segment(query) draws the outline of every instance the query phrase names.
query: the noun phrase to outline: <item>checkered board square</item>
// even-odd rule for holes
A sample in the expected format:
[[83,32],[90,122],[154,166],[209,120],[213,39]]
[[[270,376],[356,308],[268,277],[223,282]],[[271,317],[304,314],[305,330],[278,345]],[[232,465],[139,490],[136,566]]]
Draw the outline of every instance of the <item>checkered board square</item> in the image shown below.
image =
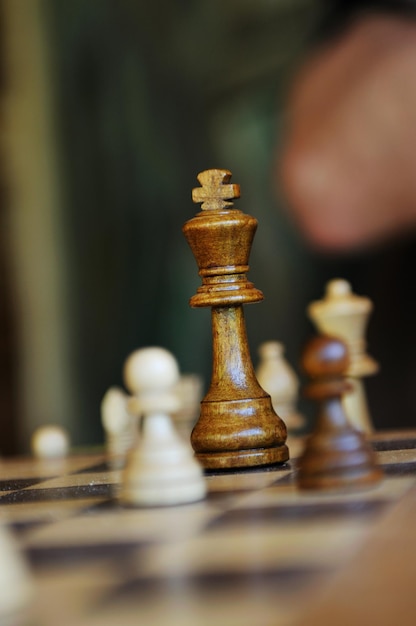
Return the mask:
[[[373,444],[385,477],[379,485],[365,491],[339,493],[301,493],[296,486],[296,458],[281,467],[241,472],[211,473],[207,475],[208,495],[205,501],[178,507],[138,509],[122,507],[117,498],[122,471],[110,468],[103,454],[77,455],[58,462],[43,462],[27,459],[0,462],[0,513],[16,536],[30,568],[34,586],[34,597],[25,619],[28,626],[104,626],[141,624],[163,626],[245,625],[388,624],[390,613],[383,603],[383,586],[390,582],[382,579],[377,590],[370,588],[378,575],[387,574],[394,561],[398,603],[416,616],[415,592],[400,597],[406,590],[416,554],[415,524],[416,432],[390,433],[375,435]],[[352,602],[350,593],[358,584],[370,586],[368,599],[359,591]],[[410,625],[405,612],[399,623]],[[372,594],[378,593],[375,609]],[[413,557],[405,559],[414,550]]]

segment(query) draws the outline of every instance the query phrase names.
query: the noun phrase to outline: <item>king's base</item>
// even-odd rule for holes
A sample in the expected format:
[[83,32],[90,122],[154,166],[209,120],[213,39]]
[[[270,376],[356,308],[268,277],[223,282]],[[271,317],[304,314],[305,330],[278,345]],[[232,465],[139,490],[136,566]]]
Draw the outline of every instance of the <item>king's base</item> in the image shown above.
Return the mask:
[[223,470],[235,468],[246,468],[277,464],[281,464],[289,460],[289,450],[285,444],[276,447],[226,451],[217,452],[195,453],[196,457],[205,469],[212,469]]

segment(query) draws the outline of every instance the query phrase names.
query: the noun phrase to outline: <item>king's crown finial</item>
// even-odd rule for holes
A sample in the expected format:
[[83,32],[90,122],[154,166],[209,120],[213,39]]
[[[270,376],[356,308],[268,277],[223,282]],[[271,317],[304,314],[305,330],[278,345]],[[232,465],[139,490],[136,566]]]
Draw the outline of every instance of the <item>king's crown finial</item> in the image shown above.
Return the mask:
[[217,169],[210,169],[202,172],[196,176],[202,187],[192,189],[192,198],[195,203],[202,203],[202,210],[220,210],[226,208],[231,208],[233,204],[232,200],[240,197],[240,186],[237,184],[229,184],[232,174],[229,170]]

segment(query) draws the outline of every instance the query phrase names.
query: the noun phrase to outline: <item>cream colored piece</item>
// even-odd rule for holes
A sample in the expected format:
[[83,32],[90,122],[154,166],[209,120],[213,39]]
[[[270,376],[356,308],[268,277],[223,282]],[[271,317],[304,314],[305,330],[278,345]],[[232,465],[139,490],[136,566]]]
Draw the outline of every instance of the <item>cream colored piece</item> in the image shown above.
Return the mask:
[[130,398],[121,388],[115,386],[109,388],[103,398],[101,405],[101,419],[105,434],[105,441],[107,454],[110,462],[113,466],[118,467],[124,464],[127,453],[136,444],[138,433],[138,418],[129,413],[127,409],[127,405]]
[[203,397],[203,382],[202,377],[196,374],[182,374],[176,386],[176,392],[179,402],[179,408],[174,413],[172,417],[176,428],[183,438],[188,441],[190,437],[192,429],[198,419],[200,411],[200,404]]
[[284,356],[284,348],[283,344],[277,341],[269,341],[260,345],[259,350],[259,355],[260,359],[256,372],[257,379],[262,387],[271,397],[273,407],[277,414],[283,419],[290,434],[304,426],[304,418],[297,410],[296,406],[299,393],[299,382],[295,372]]
[[347,376],[353,388],[351,393],[346,394],[343,401],[346,412],[353,426],[366,433],[371,433],[373,429],[362,378],[376,373],[379,367],[376,361],[366,353],[365,333],[369,317],[373,308],[372,303],[368,298],[352,294],[351,285],[344,279],[335,279],[328,282],[324,299],[310,304],[307,311],[310,318],[320,333],[337,337],[345,341],[349,350],[350,360]]
[[9,530],[6,526],[0,525],[0,626],[16,626],[20,624],[26,624],[25,614],[25,610],[29,605],[33,592],[30,574],[25,561],[14,538]]
[[126,387],[133,395],[127,408],[134,414],[143,416],[143,427],[138,443],[129,455],[121,489],[120,498],[126,504],[138,506],[151,506],[176,505],[197,501],[205,497],[206,487],[202,469],[194,457],[191,446],[178,435],[172,423],[171,415],[179,409],[179,402],[175,388],[179,379],[178,365],[172,354],[163,348],[151,347],[137,350],[127,359],[124,370],[124,376]]
[[31,440],[31,449],[34,456],[40,459],[56,459],[66,457],[69,451],[69,435],[65,428],[58,425],[46,425],[38,428],[33,434]]

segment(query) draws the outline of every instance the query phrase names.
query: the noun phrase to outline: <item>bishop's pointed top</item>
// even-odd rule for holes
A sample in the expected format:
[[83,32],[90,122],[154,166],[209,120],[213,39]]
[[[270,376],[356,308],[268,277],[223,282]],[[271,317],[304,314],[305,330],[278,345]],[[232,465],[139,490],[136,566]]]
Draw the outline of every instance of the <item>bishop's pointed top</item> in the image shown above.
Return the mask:
[[192,198],[195,203],[202,203],[202,210],[220,210],[226,208],[231,208],[233,204],[232,200],[240,197],[240,186],[237,184],[229,184],[232,174],[229,170],[221,169],[209,169],[198,174],[197,178],[202,187],[192,189]]

